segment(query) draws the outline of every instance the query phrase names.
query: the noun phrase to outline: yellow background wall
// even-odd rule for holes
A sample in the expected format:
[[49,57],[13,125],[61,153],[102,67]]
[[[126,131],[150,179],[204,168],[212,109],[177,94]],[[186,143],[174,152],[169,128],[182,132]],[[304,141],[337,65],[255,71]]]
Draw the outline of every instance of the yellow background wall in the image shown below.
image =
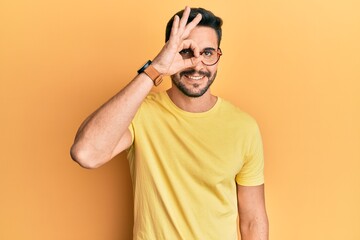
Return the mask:
[[[360,2],[356,0],[322,0],[218,1],[214,0],[174,1],[54,0],[1,0],[0,6],[0,240],[131,240],[132,212],[132,193],[128,165],[124,153],[98,170],[83,170],[69,159],[69,151],[75,132],[83,119],[126,84],[146,60],[153,58],[163,45],[165,24],[172,15],[186,5],[209,8],[224,19],[223,53],[217,78],[212,91],[232,101],[257,119],[263,133],[266,161],[266,190],[267,206],[271,227],[271,240],[360,240],[360,30]],[[171,86],[168,80],[159,90]]]

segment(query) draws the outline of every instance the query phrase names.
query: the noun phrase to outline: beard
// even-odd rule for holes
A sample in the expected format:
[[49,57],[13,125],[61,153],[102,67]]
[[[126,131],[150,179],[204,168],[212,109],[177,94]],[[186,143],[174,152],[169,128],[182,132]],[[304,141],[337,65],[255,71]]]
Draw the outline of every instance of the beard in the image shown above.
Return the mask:
[[[195,98],[200,97],[206,93],[214,81],[217,74],[217,71],[212,74],[209,72],[201,71],[197,71],[193,69],[185,71],[184,71],[177,74],[171,75],[172,83],[185,95],[189,97]],[[198,83],[194,83],[189,86],[180,79],[185,75],[186,77],[194,74],[206,77],[208,79],[205,86],[203,87]]]

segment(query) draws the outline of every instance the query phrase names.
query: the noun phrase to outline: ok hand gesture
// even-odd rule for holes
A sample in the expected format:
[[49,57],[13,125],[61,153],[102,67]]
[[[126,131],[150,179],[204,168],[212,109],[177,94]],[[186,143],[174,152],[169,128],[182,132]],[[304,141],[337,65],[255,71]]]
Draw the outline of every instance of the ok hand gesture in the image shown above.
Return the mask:
[[[158,71],[164,75],[171,75],[177,73],[183,69],[191,67],[197,64],[201,60],[200,55],[200,51],[197,45],[193,40],[187,39],[192,30],[194,29],[201,20],[202,16],[199,14],[189,23],[187,23],[191,9],[188,7],[186,7],[182,16],[181,19],[176,15],[174,19],[169,39],[164,46],[160,52],[153,61],[153,65]],[[194,57],[187,59],[183,59],[179,52],[184,49],[191,49],[194,55]]]

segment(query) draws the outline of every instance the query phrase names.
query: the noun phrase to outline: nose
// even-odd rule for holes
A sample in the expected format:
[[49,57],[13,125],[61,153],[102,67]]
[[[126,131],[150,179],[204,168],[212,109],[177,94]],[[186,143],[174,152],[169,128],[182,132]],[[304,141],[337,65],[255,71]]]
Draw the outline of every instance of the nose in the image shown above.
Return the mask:
[[202,61],[203,60],[202,57],[201,55],[199,61],[197,61],[197,64],[196,62],[193,68],[194,70],[198,71],[204,68],[205,66]]

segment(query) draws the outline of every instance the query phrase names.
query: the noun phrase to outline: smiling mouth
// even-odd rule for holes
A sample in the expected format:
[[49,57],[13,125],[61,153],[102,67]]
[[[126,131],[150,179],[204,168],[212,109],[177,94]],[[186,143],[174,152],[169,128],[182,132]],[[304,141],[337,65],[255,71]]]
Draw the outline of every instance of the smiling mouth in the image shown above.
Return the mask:
[[193,69],[189,69],[191,70],[181,72],[180,75],[180,77],[183,76],[190,80],[198,81],[201,80],[206,77],[208,78],[212,75],[208,72],[202,71],[197,71]]
[[205,77],[206,76],[195,76],[185,75],[186,78],[194,80],[199,80]]

